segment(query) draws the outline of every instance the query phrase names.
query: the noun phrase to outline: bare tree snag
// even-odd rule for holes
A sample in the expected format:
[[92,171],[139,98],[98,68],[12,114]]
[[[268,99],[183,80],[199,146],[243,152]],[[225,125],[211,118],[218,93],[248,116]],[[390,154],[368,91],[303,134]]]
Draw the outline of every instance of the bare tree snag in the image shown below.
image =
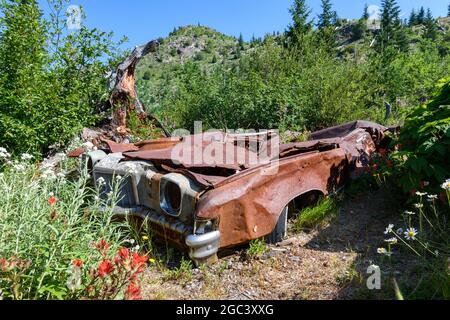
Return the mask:
[[131,112],[136,112],[140,120],[143,122],[150,120],[163,131],[166,137],[171,137],[169,133],[155,117],[146,113],[145,108],[139,99],[137,94],[136,85],[135,70],[138,63],[147,54],[156,52],[159,45],[158,41],[151,41],[144,45],[135,48],[129,57],[122,63],[117,68],[115,79],[113,82],[110,98],[110,103],[112,107],[113,117],[112,125],[113,125],[121,136],[126,136],[129,132],[127,124]]

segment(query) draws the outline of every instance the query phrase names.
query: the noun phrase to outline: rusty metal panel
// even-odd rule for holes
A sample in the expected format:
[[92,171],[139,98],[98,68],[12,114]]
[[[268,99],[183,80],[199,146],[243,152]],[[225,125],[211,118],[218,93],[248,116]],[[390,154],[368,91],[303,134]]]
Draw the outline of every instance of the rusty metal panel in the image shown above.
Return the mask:
[[321,153],[315,153],[302,156],[295,156],[280,160],[277,166],[278,171],[275,176],[267,174],[275,164],[264,166],[245,174],[241,174],[239,178],[217,188],[209,191],[200,199],[198,206],[197,217],[203,219],[220,219],[221,243],[221,248],[229,247],[265,236],[272,232],[284,207],[295,198],[309,191],[316,190],[326,195],[343,185],[346,176],[345,172],[348,164],[346,152],[342,149],[335,149]]

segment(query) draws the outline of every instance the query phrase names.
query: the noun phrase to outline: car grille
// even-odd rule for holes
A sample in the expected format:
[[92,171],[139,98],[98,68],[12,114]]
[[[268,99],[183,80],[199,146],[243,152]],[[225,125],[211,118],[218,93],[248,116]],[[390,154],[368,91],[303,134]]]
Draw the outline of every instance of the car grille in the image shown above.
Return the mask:
[[[119,190],[118,201],[117,205],[121,207],[134,207],[138,205],[135,192],[133,185],[132,177],[128,176],[122,180]],[[101,172],[95,172],[95,179],[96,183],[101,176],[104,179],[105,183],[100,189],[97,184],[97,190],[99,190],[100,196],[103,199],[107,199],[109,194],[112,190],[113,181],[114,177],[113,175]]]

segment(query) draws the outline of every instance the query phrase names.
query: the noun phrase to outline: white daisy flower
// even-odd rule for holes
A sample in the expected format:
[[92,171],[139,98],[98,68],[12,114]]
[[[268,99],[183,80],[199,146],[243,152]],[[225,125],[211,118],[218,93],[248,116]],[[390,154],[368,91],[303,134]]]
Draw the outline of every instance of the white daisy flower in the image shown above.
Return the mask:
[[426,193],[416,192],[416,195],[420,197],[426,196],[428,194],[425,192]]
[[442,189],[443,189],[447,191],[450,191],[450,179],[448,179],[441,185]]
[[[410,211],[405,211],[404,213],[407,215],[414,215],[417,213]],[[402,231],[403,233],[403,230]]]
[[410,228],[405,231],[407,232],[404,232],[404,234],[407,240],[416,240],[417,233],[418,235],[417,229],[413,228]]
[[417,209],[419,209],[423,208],[423,204],[419,203],[414,205]]
[[389,224],[389,225],[386,229],[384,233],[384,234],[388,234],[393,232],[394,225],[393,224]]

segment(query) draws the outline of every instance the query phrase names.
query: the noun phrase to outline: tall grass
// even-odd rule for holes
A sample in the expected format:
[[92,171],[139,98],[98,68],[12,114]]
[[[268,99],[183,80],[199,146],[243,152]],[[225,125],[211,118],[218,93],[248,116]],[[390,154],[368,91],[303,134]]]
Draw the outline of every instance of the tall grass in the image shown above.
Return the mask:
[[301,211],[298,216],[294,222],[294,228],[296,232],[299,232],[306,228],[312,228],[316,226],[326,222],[328,218],[330,218],[336,215],[338,208],[336,201],[330,198],[325,198],[321,200],[315,205],[308,207]]
[[[100,260],[92,248],[92,244],[102,239],[108,243],[112,250],[118,250],[126,239],[128,227],[126,223],[114,222],[112,210],[117,192],[113,194],[107,202],[102,202],[95,190],[89,187],[89,177],[86,172],[81,172],[72,180],[66,178],[62,169],[68,165],[57,168],[48,167],[40,171],[34,164],[24,162],[20,163],[8,163],[0,175],[0,299],[65,299],[71,294],[67,286],[69,265],[76,259],[82,259],[87,268],[96,266]],[[107,210],[99,210],[102,206]]]

